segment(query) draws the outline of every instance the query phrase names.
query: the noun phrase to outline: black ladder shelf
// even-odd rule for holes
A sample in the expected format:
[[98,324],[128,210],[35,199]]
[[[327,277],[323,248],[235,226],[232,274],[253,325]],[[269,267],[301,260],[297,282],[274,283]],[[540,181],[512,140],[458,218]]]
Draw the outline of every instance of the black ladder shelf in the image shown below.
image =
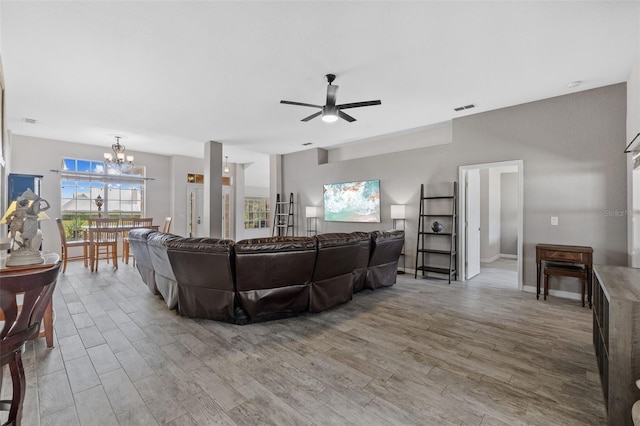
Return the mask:
[[[422,271],[422,277],[427,273],[446,274],[450,285],[452,276],[457,281],[457,270],[456,266],[457,252],[457,182],[453,182],[453,188],[452,195],[427,197],[424,193],[424,184],[421,184],[416,259],[415,278],[417,279],[418,271]],[[443,229],[436,232],[433,228],[433,221],[441,223]]]
[[277,194],[275,209],[273,229],[272,232],[272,236],[294,236],[294,198],[293,193],[290,193],[289,201],[285,201],[281,200],[280,194]]

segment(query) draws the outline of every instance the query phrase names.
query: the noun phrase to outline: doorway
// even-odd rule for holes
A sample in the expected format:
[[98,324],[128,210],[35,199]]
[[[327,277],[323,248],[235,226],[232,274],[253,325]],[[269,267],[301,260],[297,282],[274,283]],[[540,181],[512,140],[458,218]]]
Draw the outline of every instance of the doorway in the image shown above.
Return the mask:
[[204,186],[201,184],[187,184],[187,230],[186,234],[190,237],[205,237],[204,232],[204,226],[202,219],[204,208],[203,199],[204,201]]
[[523,270],[522,266],[523,246],[523,160],[479,164],[459,167],[460,196],[458,230],[460,238],[459,265],[460,279],[474,285],[516,289],[523,290]]
[[[204,185],[200,184],[187,184],[187,230],[186,234],[190,237],[207,237],[204,230],[204,225],[202,219],[204,212]],[[223,208],[222,217],[222,238],[234,238],[233,231],[233,214],[232,191],[232,187],[225,185],[222,190],[222,204]]]

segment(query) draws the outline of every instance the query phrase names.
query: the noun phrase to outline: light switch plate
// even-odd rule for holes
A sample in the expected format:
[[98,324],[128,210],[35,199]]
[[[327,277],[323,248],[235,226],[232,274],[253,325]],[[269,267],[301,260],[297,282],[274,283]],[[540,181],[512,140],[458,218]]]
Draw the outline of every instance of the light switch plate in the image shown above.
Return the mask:
[[551,219],[551,225],[554,226],[558,226],[559,223],[558,218],[559,217],[552,216]]

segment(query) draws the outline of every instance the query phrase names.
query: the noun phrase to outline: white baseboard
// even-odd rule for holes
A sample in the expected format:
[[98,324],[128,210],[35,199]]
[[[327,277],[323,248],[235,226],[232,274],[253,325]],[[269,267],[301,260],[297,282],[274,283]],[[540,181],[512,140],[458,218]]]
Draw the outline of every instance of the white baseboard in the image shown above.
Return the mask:
[[517,255],[507,254],[500,253],[490,258],[486,259],[480,259],[481,264],[482,263],[491,263],[501,258],[512,259],[517,259]]
[[[569,292],[567,291],[549,289],[549,295],[551,296],[580,301],[582,297],[580,293]],[[532,293],[536,293],[536,287],[530,286],[524,286],[523,291]],[[543,289],[541,285],[541,297],[543,297]]]
[[480,262],[483,263],[490,263],[495,261],[499,259],[501,256],[502,255],[498,254],[492,257],[487,259],[482,259],[481,257]]

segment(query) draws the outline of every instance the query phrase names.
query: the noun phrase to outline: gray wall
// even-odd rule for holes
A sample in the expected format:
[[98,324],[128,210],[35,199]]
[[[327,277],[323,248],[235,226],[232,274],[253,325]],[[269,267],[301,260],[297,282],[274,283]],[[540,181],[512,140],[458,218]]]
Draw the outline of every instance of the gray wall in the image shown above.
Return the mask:
[[[102,147],[26,136],[12,135],[12,173],[36,174],[43,175],[41,194],[51,205],[51,209],[47,213],[52,220],[42,222],[41,226],[44,234],[43,250],[60,252],[60,244],[57,227],[54,219],[61,216],[61,199],[60,174],[49,171],[61,169],[61,161],[63,157],[83,159],[102,159],[102,153],[109,149],[108,144]],[[154,224],[161,225],[164,217],[172,215],[169,200],[171,196],[171,186],[169,173],[170,167],[170,157],[134,151],[130,153],[135,155],[135,163],[139,165],[146,165],[146,176],[153,179],[147,181],[145,199],[145,215],[154,218]],[[186,208],[186,203],[181,204]]]
[[500,254],[517,255],[517,248],[518,202],[518,173],[500,173]]
[[[457,180],[459,166],[522,159],[524,164],[524,285],[535,286],[535,245],[540,242],[549,243],[586,245],[594,247],[594,262],[626,265],[627,218],[604,215],[606,210],[626,210],[626,160],[620,149],[625,139],[626,101],[626,87],[624,83],[460,118],[453,121],[453,143],[408,151],[319,165],[316,149],[284,155],[282,159],[282,173],[285,193],[296,192],[301,205],[322,205],[322,183],[367,179],[381,179],[382,224],[326,223],[320,221],[319,232],[342,232],[391,228],[390,204],[406,204],[407,222],[406,258],[409,269],[414,265],[416,243],[417,209],[421,182],[432,188]],[[559,217],[560,226],[550,227],[551,215]],[[565,289],[577,292],[577,287],[572,284]],[[304,224],[304,217],[299,216],[297,223]],[[304,235],[301,227],[298,235]]]

